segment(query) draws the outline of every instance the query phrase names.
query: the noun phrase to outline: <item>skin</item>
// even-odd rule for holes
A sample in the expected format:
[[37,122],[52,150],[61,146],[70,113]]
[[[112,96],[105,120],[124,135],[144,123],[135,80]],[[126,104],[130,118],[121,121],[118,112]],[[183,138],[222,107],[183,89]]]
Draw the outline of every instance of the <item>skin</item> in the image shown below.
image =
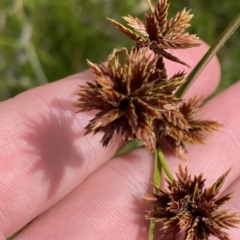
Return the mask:
[[[136,240],[147,239],[148,223],[143,216],[150,207],[142,197],[152,191],[152,177],[153,157],[144,149],[139,149],[120,157],[111,160],[112,156],[123,144],[119,135],[114,138],[105,150],[99,142],[101,138],[100,134],[84,136],[84,128],[89,120],[94,117],[94,112],[80,113],[76,114],[77,109],[72,106],[77,99],[74,94],[78,89],[78,85],[94,78],[89,70],[58,81],[30,90],[0,104],[0,177],[1,181],[0,190],[1,195],[0,206],[0,239],[4,239],[12,234],[28,223],[31,223],[14,239],[18,240],[63,239],[86,239],[91,240],[102,239],[107,240],[113,239]],[[240,119],[238,115],[240,107],[240,82],[236,84],[208,102],[203,106],[201,116],[206,119],[216,120],[225,125],[220,131],[207,134],[207,144],[201,145],[188,146],[189,162],[184,162],[175,157],[169,150],[165,149],[165,153],[170,169],[175,172],[179,163],[187,166],[192,175],[203,173],[206,178],[206,185],[209,186],[229,168],[233,167],[223,186],[221,194],[235,190],[233,197],[224,207],[235,212],[239,211],[240,192],[238,188],[240,172],[239,164],[240,158]],[[215,89],[219,82],[220,76],[220,69],[218,61],[215,57],[187,93],[185,99],[198,95],[209,96]],[[201,47],[185,50],[171,51],[178,57],[193,67],[208,49],[204,43]],[[179,64],[166,61],[169,76],[184,68],[187,72],[191,70]],[[240,229],[231,229],[230,233],[231,239],[235,240],[239,239]],[[155,232],[159,233],[160,225]]]

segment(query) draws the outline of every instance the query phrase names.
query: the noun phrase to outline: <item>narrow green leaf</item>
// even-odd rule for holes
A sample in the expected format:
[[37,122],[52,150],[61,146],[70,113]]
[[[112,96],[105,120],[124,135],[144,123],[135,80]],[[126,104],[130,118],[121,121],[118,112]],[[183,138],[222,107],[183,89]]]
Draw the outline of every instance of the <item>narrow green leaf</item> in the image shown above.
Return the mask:
[[[154,170],[153,168],[154,173],[153,176],[153,180],[155,184],[160,185],[161,183],[161,179],[162,167],[160,162],[158,153],[159,149],[156,149],[155,153],[154,166]],[[150,220],[148,236],[148,240],[152,240],[154,239],[155,223],[153,220]],[[157,190],[154,186],[153,191],[155,193],[157,193]]]
[[164,155],[161,149],[159,148],[157,149],[158,157],[161,167],[164,169],[164,173],[165,172],[167,176],[170,181],[173,181],[174,178],[171,172],[170,168],[169,168]]
[[143,146],[142,142],[138,140],[133,140],[129,142],[120,149],[114,156],[115,157],[117,157],[124,154],[129,152],[142,146]]

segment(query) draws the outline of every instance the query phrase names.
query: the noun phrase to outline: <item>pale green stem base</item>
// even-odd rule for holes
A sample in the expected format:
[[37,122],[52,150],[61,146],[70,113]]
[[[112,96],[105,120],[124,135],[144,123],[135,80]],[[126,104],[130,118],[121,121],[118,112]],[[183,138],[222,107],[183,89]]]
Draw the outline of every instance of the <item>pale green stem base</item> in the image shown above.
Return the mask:
[[165,157],[161,149],[158,149],[157,151],[159,162],[160,160],[160,164],[167,176],[170,181],[173,181],[174,178],[172,174],[170,169],[169,168]]
[[143,146],[142,142],[138,140],[133,140],[129,142],[120,149],[114,156],[115,157],[117,157],[124,154],[129,152],[142,146]]
[[[153,180],[155,184],[160,185],[161,183],[161,176],[162,170],[161,161],[159,160],[159,156],[158,152],[162,150],[159,149],[156,149],[155,153],[154,166],[154,170],[153,168],[154,173],[153,176]],[[155,222],[152,220],[150,220],[149,230],[148,239],[149,240],[153,240],[154,238]],[[154,186],[153,191],[156,195],[157,194],[157,190]]]
[[[154,169],[153,180],[156,185],[160,186],[161,184],[162,169],[164,169],[165,172],[170,181],[174,180],[173,179],[173,176],[168,166],[164,155],[161,149],[159,148],[157,148],[155,152]],[[152,219],[150,222],[149,229],[148,240],[153,240],[154,238],[155,223]],[[157,194],[157,190],[154,186],[153,191],[156,195]]]

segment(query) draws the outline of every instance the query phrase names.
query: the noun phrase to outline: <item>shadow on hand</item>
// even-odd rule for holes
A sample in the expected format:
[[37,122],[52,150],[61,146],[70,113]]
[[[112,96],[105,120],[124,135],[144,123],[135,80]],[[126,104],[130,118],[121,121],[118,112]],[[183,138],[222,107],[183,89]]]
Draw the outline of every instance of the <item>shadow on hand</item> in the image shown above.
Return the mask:
[[[42,172],[43,176],[43,180],[48,182],[49,186],[47,198],[50,198],[54,196],[58,190],[62,182],[64,176],[70,168],[80,168],[84,163],[86,155],[83,150],[88,151],[88,156],[95,153],[88,148],[78,144],[78,140],[84,136],[84,129],[77,131],[76,124],[76,109],[72,107],[72,102],[68,100],[55,100],[51,102],[51,113],[37,119],[27,119],[29,130],[23,138],[31,148],[26,149],[28,155],[31,155],[31,158],[36,160],[33,168],[31,168],[31,172]],[[66,195],[76,187],[73,183],[68,190],[63,193]],[[86,143],[84,143],[87,147],[89,141],[86,137]]]

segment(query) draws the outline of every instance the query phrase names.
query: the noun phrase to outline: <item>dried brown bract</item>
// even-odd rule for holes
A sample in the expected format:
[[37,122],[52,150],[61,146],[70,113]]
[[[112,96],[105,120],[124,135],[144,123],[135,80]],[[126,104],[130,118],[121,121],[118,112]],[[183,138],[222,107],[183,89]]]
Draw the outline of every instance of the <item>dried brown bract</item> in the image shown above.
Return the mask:
[[169,49],[181,49],[194,47],[200,45],[197,41],[198,38],[194,35],[185,32],[186,28],[190,26],[189,22],[193,16],[190,12],[184,9],[171,19],[167,20],[169,3],[168,5],[167,0],[159,0],[157,4],[146,15],[146,22],[143,22],[139,19],[133,17],[129,15],[124,17],[123,18],[133,30],[124,26],[112,19],[107,19],[112,23],[121,31],[124,33],[134,41],[135,41],[137,47],[148,46],[157,54],[176,62],[183,64],[188,66],[188,65],[176,57],[169,53],[164,50]]
[[88,62],[96,78],[93,82],[88,82],[86,87],[84,85],[78,93],[79,98],[76,106],[80,108],[80,111],[87,111],[95,109],[99,111],[86,127],[86,133],[93,132],[95,133],[100,132],[104,133],[102,140],[103,145],[106,146],[112,138],[114,133],[120,133],[126,142],[132,139],[137,139],[142,141],[149,151],[154,151],[156,147],[156,136],[153,125],[154,119],[162,119],[164,115],[168,115],[172,117],[172,121],[176,120],[175,125],[182,129],[188,129],[189,125],[177,108],[177,104],[180,100],[173,95],[173,92],[181,85],[184,80],[185,72],[179,72],[169,79],[167,78],[165,68],[161,57],[155,55],[147,48],[134,48],[129,52],[124,48],[125,57],[122,64],[120,60],[120,55],[117,50],[110,56],[107,64],[100,64],[98,65]]
[[[195,97],[181,104],[179,108],[179,112],[183,115],[189,126],[188,130],[180,128],[173,123],[169,117],[166,117],[161,120],[156,120],[155,123],[160,131],[158,135],[160,139],[164,135],[168,143],[172,148],[175,152],[177,156],[181,157],[182,159],[187,160],[188,158],[187,152],[184,144],[205,144],[205,138],[204,133],[218,130],[222,125],[215,121],[205,120],[199,120],[200,105],[201,107],[203,100],[200,96],[199,98]],[[164,125],[166,127],[159,127]]]
[[240,218],[238,213],[232,213],[227,210],[217,210],[221,206],[231,198],[231,192],[219,198],[216,197],[220,190],[230,170],[226,171],[211,187],[205,189],[205,179],[203,179],[203,174],[196,176],[192,179],[190,173],[189,175],[186,167],[185,169],[179,164],[179,171],[176,175],[176,180],[171,181],[167,180],[168,186],[168,191],[156,185],[157,190],[157,194],[149,194],[145,196],[148,202],[153,203],[153,210],[149,211],[145,218],[154,220],[156,222],[162,222],[163,226],[161,229],[163,233],[163,236],[171,234],[175,237],[181,229],[185,229],[185,235],[184,240],[208,240],[211,234],[221,240],[230,240],[230,236],[223,230],[233,227],[240,223]]

